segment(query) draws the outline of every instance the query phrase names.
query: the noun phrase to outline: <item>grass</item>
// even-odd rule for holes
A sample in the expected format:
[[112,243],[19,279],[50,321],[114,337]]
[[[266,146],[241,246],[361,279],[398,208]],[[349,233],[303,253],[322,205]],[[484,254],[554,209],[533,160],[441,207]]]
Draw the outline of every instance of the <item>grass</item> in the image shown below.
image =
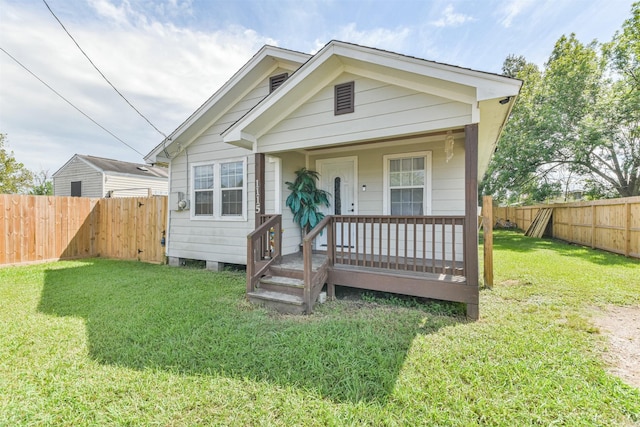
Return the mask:
[[244,301],[244,275],[232,272],[214,273],[200,270],[96,259],[0,269],[0,425],[437,425],[629,425],[640,422],[640,391],[607,374],[600,355],[606,344],[588,320],[593,306],[640,305],[640,262],[547,240],[530,239],[514,232],[498,232],[495,237],[495,288],[481,291],[481,321],[469,323],[457,315],[459,308],[441,303],[423,304],[400,298],[386,299],[370,294],[359,300],[343,300],[324,304],[311,316],[281,316],[250,305]]

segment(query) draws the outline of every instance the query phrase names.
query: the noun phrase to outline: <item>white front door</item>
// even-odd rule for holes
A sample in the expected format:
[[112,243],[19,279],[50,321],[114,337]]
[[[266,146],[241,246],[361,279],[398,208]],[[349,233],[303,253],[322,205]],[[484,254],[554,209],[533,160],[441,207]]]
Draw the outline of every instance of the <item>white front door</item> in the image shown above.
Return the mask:
[[[322,210],[327,215],[357,215],[357,156],[339,158],[318,160],[316,163],[316,169],[320,175],[320,188],[330,193],[330,207]],[[349,239],[349,228],[337,226],[336,246],[343,246],[348,245]],[[316,240],[318,249],[326,249],[326,232]]]

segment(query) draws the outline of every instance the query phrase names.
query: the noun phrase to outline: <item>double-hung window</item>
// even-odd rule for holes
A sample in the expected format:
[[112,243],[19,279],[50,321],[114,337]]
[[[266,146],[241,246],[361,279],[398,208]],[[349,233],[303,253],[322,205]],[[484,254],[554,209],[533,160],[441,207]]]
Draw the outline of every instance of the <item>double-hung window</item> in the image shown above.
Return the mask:
[[244,219],[246,210],[246,159],[236,159],[238,160],[220,161],[210,163],[193,165],[193,196],[194,204],[191,217],[199,219]]
[[235,162],[225,163],[220,164],[221,198],[221,216],[241,216],[243,211],[242,209],[243,205],[244,165],[240,160]]
[[212,164],[206,165],[194,166],[193,171],[194,187],[194,210],[196,216],[213,216],[214,196],[214,165]]
[[419,152],[384,156],[384,189],[383,202],[385,214],[404,216],[412,216],[429,215],[431,211],[431,152]]

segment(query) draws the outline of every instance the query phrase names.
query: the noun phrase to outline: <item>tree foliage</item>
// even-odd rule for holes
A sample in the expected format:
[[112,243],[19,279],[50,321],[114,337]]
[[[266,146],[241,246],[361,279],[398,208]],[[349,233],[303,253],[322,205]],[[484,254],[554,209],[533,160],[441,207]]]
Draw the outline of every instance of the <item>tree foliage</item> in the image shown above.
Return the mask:
[[53,195],[53,184],[49,176],[49,171],[42,170],[33,176],[33,184],[29,192],[30,195]]
[[5,147],[6,134],[0,134],[0,194],[9,194],[26,193],[32,184],[33,174],[24,165],[15,159],[13,151],[9,151]]
[[557,196],[570,189],[579,189],[594,197],[640,195],[640,2],[632,6],[632,15],[608,44],[581,43],[574,34],[563,36],[558,40],[543,70],[520,56],[510,56],[504,61],[503,74],[524,80],[522,90],[482,184],[483,192],[503,201],[538,201]]

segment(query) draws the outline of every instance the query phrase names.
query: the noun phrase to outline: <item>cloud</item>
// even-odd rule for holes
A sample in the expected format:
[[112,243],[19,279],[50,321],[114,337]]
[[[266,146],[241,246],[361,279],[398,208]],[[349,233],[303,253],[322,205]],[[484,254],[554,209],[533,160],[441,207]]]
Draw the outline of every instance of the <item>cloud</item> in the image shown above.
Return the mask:
[[475,21],[475,18],[469,15],[465,15],[460,13],[455,13],[453,5],[448,5],[444,10],[440,19],[431,23],[437,27],[456,27],[461,25],[465,23]]
[[[106,0],[90,0],[90,19],[83,18],[81,24],[73,19],[78,15],[65,15],[63,10],[57,15],[95,64],[130,102],[167,135],[171,132],[236,72],[263,44],[277,44],[274,40],[242,26],[228,26],[209,33],[178,26],[138,11],[127,0],[116,5]],[[3,4],[3,18],[0,23],[0,31],[3,35],[2,47],[78,107],[144,155],[161,141],[162,137],[128,106],[97,73],[45,8],[32,8],[11,4]],[[3,83],[0,87],[0,132],[8,134],[8,139],[17,159],[31,169],[55,171],[76,152],[139,162],[143,158],[96,126],[50,91],[0,51],[0,76]],[[189,3],[169,1],[164,8],[176,5],[169,13],[176,13],[179,8],[190,14]]]
[[88,2],[91,7],[93,7],[98,14],[103,17],[114,21],[120,24],[129,24],[129,19],[133,16],[140,17],[140,15],[135,14],[128,1],[124,0],[119,7],[106,0],[89,0]]
[[330,39],[334,39],[346,42],[388,50],[400,52],[404,50],[412,32],[408,27],[399,27],[393,30],[384,28],[376,28],[368,30],[359,30],[356,23],[350,23],[338,29],[338,30],[327,39],[323,40],[316,39],[314,43],[314,48],[311,53],[314,54],[324,46]]
[[506,28],[511,27],[513,21],[516,17],[520,15],[530,7],[534,4],[534,0],[510,0],[505,2],[503,8],[501,8],[498,14],[500,16],[499,23]]

